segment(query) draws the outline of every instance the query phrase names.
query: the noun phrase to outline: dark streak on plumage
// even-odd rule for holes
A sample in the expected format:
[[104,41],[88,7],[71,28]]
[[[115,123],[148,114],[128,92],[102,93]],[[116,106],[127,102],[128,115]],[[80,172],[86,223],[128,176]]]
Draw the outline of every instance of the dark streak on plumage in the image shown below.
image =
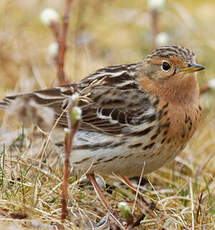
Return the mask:
[[185,133],[186,131],[184,126],[183,125],[182,130],[181,137],[184,138],[185,138]]
[[123,90],[134,89],[139,89],[139,85],[137,83],[133,82],[134,83],[130,83],[122,86],[118,86],[119,90]]
[[143,136],[147,134],[153,130],[155,126],[151,126],[141,131],[134,132],[129,134],[131,136]]
[[163,132],[163,136],[166,136],[168,132],[168,130],[166,130]]
[[130,145],[127,147],[132,148],[136,148],[142,146],[142,143],[135,143],[137,144]]
[[164,137],[161,142],[162,145],[165,141],[167,139],[165,138],[167,137]]
[[161,110],[159,110],[158,115],[158,120],[160,121],[162,117],[163,111]]
[[114,160],[118,158],[118,156],[116,156],[107,160],[101,161],[104,162],[109,162]]
[[99,143],[97,144],[92,145],[88,144],[73,146],[73,149],[76,150],[82,150],[87,149],[92,150],[96,150],[101,148],[105,149],[106,148],[111,148],[109,149],[114,148],[119,147],[119,146],[124,144],[126,142],[124,141],[117,142],[115,143],[110,141],[110,142]]
[[143,150],[146,150],[152,148],[155,144],[155,142],[153,142],[143,147]]
[[163,110],[168,107],[169,103],[167,102],[162,108]]
[[168,114],[168,110],[166,110],[163,114],[163,116],[166,116]]
[[124,156],[123,159],[126,159],[132,157],[133,154],[131,154]]
[[88,157],[81,160],[82,161],[73,162],[73,164],[80,164],[91,159],[92,158]]
[[171,138],[168,138],[167,141],[168,145],[171,141]]
[[153,106],[155,107],[159,104],[159,100],[160,101],[158,96],[156,96],[156,98],[153,102]]
[[150,139],[153,140],[157,138],[155,137],[157,137],[159,133],[154,134],[153,137],[152,135]]

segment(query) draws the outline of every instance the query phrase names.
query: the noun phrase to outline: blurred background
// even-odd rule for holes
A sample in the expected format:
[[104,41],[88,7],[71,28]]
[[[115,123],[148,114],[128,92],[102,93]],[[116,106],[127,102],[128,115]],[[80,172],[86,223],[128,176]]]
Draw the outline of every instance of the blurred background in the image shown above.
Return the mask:
[[[212,0],[203,1],[199,0],[187,1],[180,0],[176,1],[152,0],[145,1],[133,0],[132,2],[128,0],[74,0],[71,7],[71,13],[68,36],[68,50],[65,61],[65,72],[68,78],[72,81],[76,81],[98,68],[108,65],[136,62],[142,59],[154,48],[153,42],[154,36],[151,9],[154,7],[158,9],[156,45],[177,44],[193,49],[197,56],[199,62],[207,67],[207,71],[202,72],[199,80],[201,85],[205,83],[214,76],[213,66],[215,46],[215,31],[213,27],[215,22],[215,2]],[[49,51],[49,46],[56,41],[49,27],[41,23],[40,16],[41,12],[46,8],[53,8],[62,16],[64,9],[64,1],[52,0],[0,0],[0,96],[5,95],[6,91],[27,91],[33,89],[37,89],[51,86],[56,84],[56,68],[52,57]]]

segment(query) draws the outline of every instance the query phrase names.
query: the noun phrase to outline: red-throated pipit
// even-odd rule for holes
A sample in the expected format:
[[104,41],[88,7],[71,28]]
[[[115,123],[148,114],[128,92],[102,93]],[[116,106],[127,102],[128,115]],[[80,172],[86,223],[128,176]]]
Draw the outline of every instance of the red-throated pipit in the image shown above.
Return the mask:
[[[197,78],[197,71],[204,69],[204,67],[195,63],[195,57],[193,52],[185,48],[177,46],[165,46],[154,51],[150,54],[142,61],[134,64],[119,65],[100,69],[85,78],[78,83],[34,92],[25,94],[6,97],[0,104],[0,106],[6,108],[15,98],[23,96],[33,99],[39,106],[52,108],[55,112],[56,120],[58,120],[58,126],[67,126],[67,121],[65,112],[65,108],[70,97],[76,92],[80,95],[78,105],[82,110],[82,116],[78,130],[75,136],[74,144],[72,149],[71,162],[73,166],[87,173],[88,177],[94,185],[99,190],[94,177],[94,173],[105,174],[109,174],[114,173],[119,175],[128,177],[140,175],[143,169],[143,174],[151,172],[159,168],[174,158],[185,146],[194,133],[198,125],[201,112],[201,108],[199,104],[199,88]],[[103,203],[110,209],[103,196]]]

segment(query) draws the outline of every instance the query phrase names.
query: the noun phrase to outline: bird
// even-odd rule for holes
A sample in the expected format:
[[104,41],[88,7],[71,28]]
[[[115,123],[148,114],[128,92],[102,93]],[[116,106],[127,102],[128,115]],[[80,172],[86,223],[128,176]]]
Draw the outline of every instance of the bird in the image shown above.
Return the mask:
[[[25,98],[33,100],[41,107],[47,107],[53,109],[58,128],[68,127],[67,117],[64,109],[68,107],[69,100],[76,92],[78,96],[78,106],[83,113],[74,140],[71,156],[71,163],[74,167],[86,173],[98,192],[102,196],[94,177],[95,173],[102,175],[109,175],[113,173],[127,178],[153,172],[172,160],[183,150],[197,128],[201,117],[201,109],[199,97],[199,86],[197,78],[197,72],[204,69],[204,66],[196,63],[195,54],[189,49],[176,45],[171,45],[157,48],[139,62],[105,67],[98,70],[83,79],[78,83],[72,83],[67,85],[16,95],[8,96],[0,102],[0,109],[8,109],[11,103],[18,98]],[[112,209],[103,196],[102,199],[103,203],[108,209]]]

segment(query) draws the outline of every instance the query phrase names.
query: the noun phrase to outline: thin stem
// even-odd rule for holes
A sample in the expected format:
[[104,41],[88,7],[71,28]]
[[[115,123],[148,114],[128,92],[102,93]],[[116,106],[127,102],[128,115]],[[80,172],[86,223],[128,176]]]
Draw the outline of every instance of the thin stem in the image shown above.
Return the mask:
[[69,21],[69,16],[72,0],[66,0],[66,5],[64,14],[63,19],[62,31],[59,37],[59,46],[58,61],[58,65],[57,74],[58,80],[60,85],[66,84],[67,82],[64,71],[64,61],[66,49],[66,41],[68,29]]
[[65,219],[68,214],[67,204],[68,190],[68,182],[70,171],[70,159],[71,151],[73,143],[73,139],[75,134],[78,129],[79,123],[77,120],[75,124],[72,124],[71,119],[71,114],[73,106],[71,105],[68,111],[68,112],[70,116],[67,116],[68,120],[69,119],[71,120],[67,122],[70,124],[69,131],[70,132],[66,134],[65,139],[65,153],[64,170],[64,177],[62,187],[62,201],[61,199],[62,209],[61,222],[63,223]]
[[157,48],[156,47],[156,37],[158,33],[158,11],[155,9],[154,9],[152,10],[151,11],[152,27],[153,41],[152,39],[153,44],[151,45],[153,45],[153,49]]

